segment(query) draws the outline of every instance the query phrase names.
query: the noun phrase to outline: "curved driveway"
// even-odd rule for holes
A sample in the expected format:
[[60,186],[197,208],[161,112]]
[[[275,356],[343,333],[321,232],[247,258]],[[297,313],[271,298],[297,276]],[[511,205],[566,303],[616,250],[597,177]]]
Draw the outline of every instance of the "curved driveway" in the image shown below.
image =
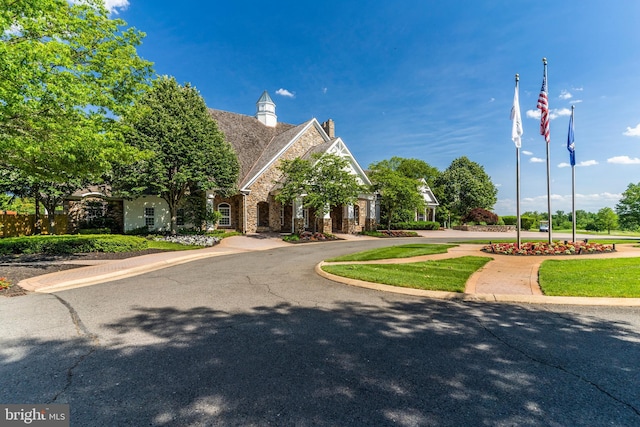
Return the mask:
[[257,425],[334,426],[585,425],[640,425],[640,308],[508,305],[432,300],[345,286],[316,276],[312,268],[322,259],[390,243],[382,239],[293,246],[205,259],[113,282],[49,294],[31,294],[24,297],[0,300],[0,381],[1,403],[70,403],[73,425],[92,426],[208,426]]

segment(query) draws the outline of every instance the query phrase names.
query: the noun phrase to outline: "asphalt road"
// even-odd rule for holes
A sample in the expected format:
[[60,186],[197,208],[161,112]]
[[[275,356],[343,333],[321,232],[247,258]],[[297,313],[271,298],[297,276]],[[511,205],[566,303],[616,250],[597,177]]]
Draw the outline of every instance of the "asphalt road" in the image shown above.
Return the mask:
[[390,243],[383,240],[298,245],[274,250],[210,258],[119,281],[51,294],[0,299],[0,403],[70,403],[72,426],[388,426],[640,426],[640,308],[529,306],[451,302],[390,294],[332,283],[315,275],[312,267],[323,258]]

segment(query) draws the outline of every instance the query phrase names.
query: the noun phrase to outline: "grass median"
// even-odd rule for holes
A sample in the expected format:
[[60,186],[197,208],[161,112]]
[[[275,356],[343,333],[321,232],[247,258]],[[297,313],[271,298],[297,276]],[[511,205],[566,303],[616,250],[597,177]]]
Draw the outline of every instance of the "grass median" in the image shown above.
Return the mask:
[[355,264],[325,265],[321,268],[328,273],[348,278],[389,285],[428,290],[456,292],[464,292],[466,282],[472,274],[487,263],[492,258],[471,256],[462,257],[413,263],[391,264]]
[[539,283],[544,295],[555,296],[600,297],[635,298],[640,298],[640,258],[609,258],[605,259],[549,260],[543,262],[539,271]]
[[407,244],[385,247],[356,253],[325,260],[329,262],[368,261],[386,259],[408,258],[412,257],[436,254],[446,253],[449,248],[457,246],[452,244]]

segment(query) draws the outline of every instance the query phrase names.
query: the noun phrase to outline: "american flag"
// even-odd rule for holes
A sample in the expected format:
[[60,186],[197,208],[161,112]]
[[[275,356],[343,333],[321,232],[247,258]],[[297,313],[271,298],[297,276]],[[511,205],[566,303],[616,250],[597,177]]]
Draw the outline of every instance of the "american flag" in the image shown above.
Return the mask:
[[542,86],[538,101],[537,108],[541,110],[540,134],[544,136],[546,142],[549,143],[550,141],[549,110],[547,92],[547,81],[546,64],[544,73]]

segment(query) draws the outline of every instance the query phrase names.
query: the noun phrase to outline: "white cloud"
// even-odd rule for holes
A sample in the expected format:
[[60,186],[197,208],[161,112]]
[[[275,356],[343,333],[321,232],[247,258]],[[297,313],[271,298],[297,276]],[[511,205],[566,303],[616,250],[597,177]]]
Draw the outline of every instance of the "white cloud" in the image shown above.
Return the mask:
[[584,167],[593,166],[599,164],[596,160],[590,160],[586,161],[583,161],[578,163],[577,166]]
[[496,99],[493,97],[491,99],[490,97],[489,103],[491,103],[495,102]]
[[533,155],[533,152],[528,151],[524,150],[523,149],[522,154],[525,155],[529,156]]
[[635,128],[627,127],[626,131],[623,134],[623,135],[628,136],[640,136],[640,122]]
[[[596,160],[589,160],[587,161],[583,161],[576,164],[576,166],[580,167],[584,167],[593,166],[599,164]],[[569,167],[572,166],[568,163],[563,162],[563,163],[558,164],[558,167],[561,168]]]
[[608,164],[609,163],[616,164],[640,164],[640,158],[631,158],[628,156],[618,156],[607,159]]
[[108,11],[113,13],[117,13],[117,9],[126,9],[129,5],[129,1],[127,0],[104,0],[105,7]]
[[531,163],[541,163],[545,162],[545,159],[538,158],[536,157],[532,157],[530,160]]
[[282,88],[279,88],[275,93],[282,96],[287,97],[294,98],[295,96],[295,94],[286,89]]
[[570,116],[571,114],[571,110],[567,108],[564,108],[560,109],[552,109],[550,112],[550,119],[552,120],[562,116]]
[[563,100],[567,100],[572,98],[573,96],[571,93],[566,90],[562,90],[560,95],[559,98]]
[[[549,116],[551,120],[555,119],[562,116],[570,116],[571,110],[567,108],[562,108],[560,109],[551,109]],[[535,119],[540,120],[541,116],[540,110],[537,109],[533,110],[526,110],[526,117]]]
[[328,90],[328,88],[326,87],[324,88],[323,89],[323,94],[326,94]]

